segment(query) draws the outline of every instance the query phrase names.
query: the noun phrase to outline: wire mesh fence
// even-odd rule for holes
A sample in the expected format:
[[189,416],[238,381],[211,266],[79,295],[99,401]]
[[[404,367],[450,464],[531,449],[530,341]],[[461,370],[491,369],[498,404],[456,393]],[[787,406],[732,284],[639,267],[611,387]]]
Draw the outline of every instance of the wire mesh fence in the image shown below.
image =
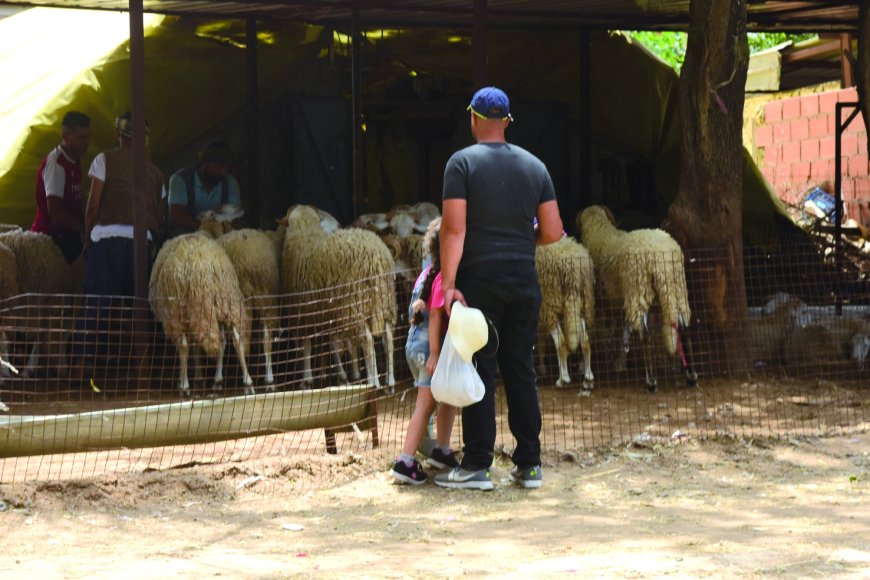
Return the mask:
[[[0,414],[0,482],[69,477],[268,457],[301,458],[329,453],[377,454],[392,458],[401,446],[416,396],[403,351],[408,330],[407,307],[415,272],[399,272],[389,280],[397,293],[392,311],[370,307],[382,298],[364,290],[366,281],[320,291],[245,300],[236,315],[222,321],[213,304],[189,302],[174,310],[173,320],[158,320],[161,298],[145,303],[128,297],[23,294],[0,301],[0,355],[5,363],[0,380],[0,399],[7,410]],[[669,312],[671,296],[652,294],[645,312],[629,311],[624,292],[642,293],[641,283],[615,292],[599,265],[593,289],[594,309],[571,307],[575,295],[541,275],[545,308],[563,309],[554,317],[543,316],[535,356],[543,418],[542,445],[549,451],[583,450],[632,441],[652,442],[723,435],[748,438],[849,432],[868,428],[870,416],[870,268],[865,257],[845,264],[812,243],[746,249],[744,270],[748,311],[733,307],[737,297],[722,294],[722,256],[716,251],[694,251],[683,258],[662,254],[643,255],[643,271],[685,270],[688,311]],[[500,391],[498,446],[508,450],[513,444]],[[574,257],[561,267],[571,272],[583,269]],[[454,431],[454,447],[461,447],[461,416]],[[590,381],[582,345],[588,337]],[[555,319],[560,329],[545,328],[544,319]],[[567,320],[580,313],[581,325]]]

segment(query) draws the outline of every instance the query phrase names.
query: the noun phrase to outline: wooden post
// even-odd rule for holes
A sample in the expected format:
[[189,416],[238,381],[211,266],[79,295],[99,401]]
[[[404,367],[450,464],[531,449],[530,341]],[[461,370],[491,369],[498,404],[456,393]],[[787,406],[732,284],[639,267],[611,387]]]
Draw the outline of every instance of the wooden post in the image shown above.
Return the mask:
[[484,87],[488,83],[487,72],[488,49],[487,44],[487,0],[475,0],[474,5],[474,21],[472,35],[472,51],[473,65],[472,69],[473,75],[474,90]]
[[248,17],[246,21],[246,159],[245,175],[246,179],[246,197],[243,201],[246,206],[247,221],[250,226],[256,228],[260,228],[259,155],[258,143],[259,139],[258,128],[258,56],[257,23],[256,18]]
[[361,100],[361,49],[359,19],[359,9],[354,7],[352,19],[352,46],[351,65],[352,87],[352,138],[353,190],[352,195],[353,219],[359,215],[364,204],[363,156]]

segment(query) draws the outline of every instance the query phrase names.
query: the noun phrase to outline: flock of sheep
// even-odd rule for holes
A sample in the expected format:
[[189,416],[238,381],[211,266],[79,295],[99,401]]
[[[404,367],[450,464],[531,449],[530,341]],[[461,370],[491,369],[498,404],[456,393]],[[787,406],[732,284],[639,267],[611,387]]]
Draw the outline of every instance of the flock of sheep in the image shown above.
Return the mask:
[[[381,339],[386,362],[385,386],[391,391],[395,383],[394,336],[400,310],[407,306],[397,304],[397,284],[408,288],[423,262],[422,233],[440,211],[431,203],[397,207],[387,213],[362,215],[348,228],[342,228],[332,216],[311,206],[292,206],[274,231],[247,229],[230,231],[229,217],[213,212],[203,216],[201,231],[168,240],[162,247],[152,269],[149,290],[151,308],[178,356],[177,389],[182,396],[190,396],[189,359],[199,352],[215,361],[214,390],[222,388],[225,350],[229,338],[236,352],[246,395],[256,391],[249,367],[252,336],[261,337],[265,367],[263,388],[275,390],[271,344],[285,331],[302,346],[302,386],[313,384],[312,339],[327,339],[341,381],[348,381],[341,355],[348,352],[353,379],[359,379],[358,356],[361,351],[369,384],[381,388],[374,341]],[[690,347],[685,335],[690,319],[682,252],[674,240],[662,230],[621,231],[606,208],[594,205],[577,216],[582,244],[569,237],[538,249],[536,262],[543,295],[539,335],[552,337],[559,365],[558,386],[569,384],[568,355],[582,348],[584,391],[594,386],[589,330],[595,321],[596,280],[601,302],[624,313],[621,355],[616,365],[624,366],[632,333],[641,337],[648,390],[656,389],[649,313],[656,304],[660,309],[661,338],[667,354],[682,361],[688,385],[698,380],[690,362]],[[50,239],[40,234],[17,231],[0,234],[0,300],[21,293],[59,294],[75,292],[81,281],[81,264],[67,265]],[[28,372],[43,341],[44,321],[35,320],[33,333],[25,333],[33,353],[24,372]],[[9,362],[8,341],[0,319],[0,357]],[[0,369],[0,380],[9,373],[7,366]]]

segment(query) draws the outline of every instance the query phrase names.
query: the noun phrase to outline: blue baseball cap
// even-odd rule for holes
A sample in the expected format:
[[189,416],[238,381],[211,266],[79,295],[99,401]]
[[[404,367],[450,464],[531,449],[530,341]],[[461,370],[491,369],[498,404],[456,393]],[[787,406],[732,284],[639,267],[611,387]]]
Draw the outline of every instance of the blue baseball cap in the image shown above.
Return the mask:
[[481,118],[490,119],[513,119],[510,114],[510,105],[508,97],[502,90],[492,86],[482,88],[475,93],[467,109],[472,111],[476,115]]

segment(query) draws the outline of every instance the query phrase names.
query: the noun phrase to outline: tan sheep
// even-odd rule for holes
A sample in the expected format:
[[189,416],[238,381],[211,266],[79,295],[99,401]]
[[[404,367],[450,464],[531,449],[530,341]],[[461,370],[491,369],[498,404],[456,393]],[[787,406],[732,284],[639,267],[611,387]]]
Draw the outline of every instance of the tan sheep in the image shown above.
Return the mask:
[[21,371],[21,376],[26,378],[35,375],[37,362],[41,359],[44,365],[55,372],[66,366],[66,344],[72,331],[72,317],[58,316],[59,298],[55,295],[80,293],[84,270],[81,256],[71,265],[67,263],[59,248],[49,236],[29,231],[13,230],[0,234],[0,241],[14,254],[17,266],[19,294],[33,294],[25,300],[28,314],[21,319],[27,341],[31,344],[28,359]]
[[245,346],[248,342],[251,316],[239,285],[239,280],[229,256],[216,241],[201,232],[176,237],[166,242],[157,257],[152,272],[149,287],[149,300],[156,317],[162,324],[166,335],[177,348],[180,363],[178,388],[182,396],[190,396],[188,376],[188,357],[191,344],[196,344],[217,362],[213,389],[221,390],[223,381],[223,358],[226,342],[224,331],[230,332],[242,370],[245,394],[254,394],[253,382],[248,371],[245,356]]
[[594,273],[592,261],[586,249],[571,238],[566,237],[555,243],[539,246],[536,250],[536,267],[542,295],[539,328],[549,334],[553,340],[559,364],[559,377],[556,382],[557,387],[571,384],[568,369],[568,357],[570,352],[576,352],[578,346],[582,346],[584,368],[583,389],[588,390],[593,388],[594,378],[591,368],[591,347],[587,330],[594,320]]
[[[330,338],[342,380],[347,380],[338,355],[341,341],[347,341],[353,346],[362,342],[369,383],[380,388],[373,338],[382,336],[387,360],[387,385],[391,388],[395,384],[393,358],[393,331],[397,316],[396,297],[392,275],[393,259],[387,246],[372,232],[356,228],[338,230],[331,235],[323,231],[317,211],[309,206],[297,206],[289,210],[284,220],[286,231],[281,260],[281,288],[284,293],[313,292],[315,299],[300,306],[304,316],[328,325]],[[313,334],[303,337],[304,374],[303,384],[310,384],[314,381],[311,369],[311,342]],[[318,320],[324,315],[323,307],[332,303],[338,307],[330,320]]]
[[[5,245],[0,242],[0,384],[2,384],[5,378],[9,378],[12,367],[9,354],[8,340],[3,318],[3,311],[6,307],[5,300],[19,294],[18,273],[16,258],[13,252]],[[0,411],[8,411],[8,407],[0,400]]]
[[262,332],[262,343],[266,364],[266,373],[265,382],[269,391],[274,390],[274,377],[272,365],[272,348],[273,332],[277,329],[278,295],[280,289],[279,258],[275,243],[268,233],[253,229],[242,229],[230,232],[220,237],[218,241],[229,257],[237,274],[240,288],[243,296],[252,303],[252,311],[254,320],[259,322]]
[[653,366],[651,344],[649,340],[648,316],[651,308],[657,303],[662,313],[662,335],[666,351],[673,358],[679,350],[687,382],[691,387],[697,383],[697,376],[689,361],[689,344],[686,333],[691,317],[684,267],[684,258],[681,248],[669,234],[659,229],[643,229],[627,232],[617,228],[612,214],[603,206],[591,206],[578,214],[577,225],[583,242],[592,257],[597,279],[604,289],[603,295],[608,304],[621,308],[624,316],[623,351],[617,365],[624,366],[624,358],[628,350],[631,333],[639,333],[644,347],[647,389],[656,391],[657,382]]

